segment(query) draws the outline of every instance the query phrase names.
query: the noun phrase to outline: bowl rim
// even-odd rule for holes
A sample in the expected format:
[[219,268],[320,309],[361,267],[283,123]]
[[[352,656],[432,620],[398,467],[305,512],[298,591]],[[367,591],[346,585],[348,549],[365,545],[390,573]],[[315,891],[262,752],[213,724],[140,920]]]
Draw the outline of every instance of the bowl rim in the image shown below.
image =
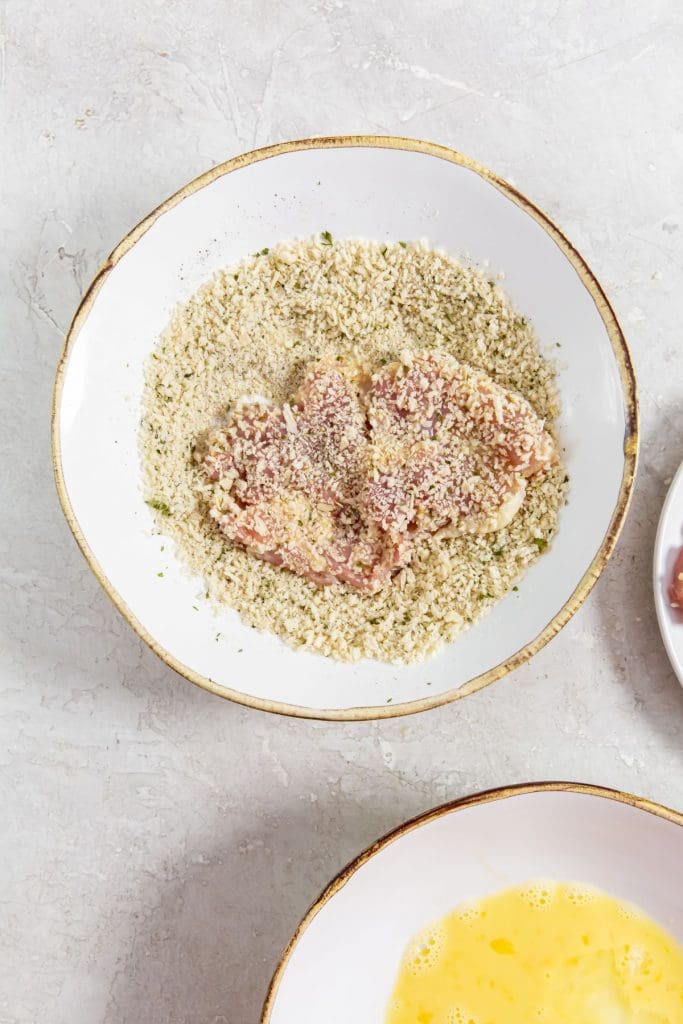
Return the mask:
[[[298,718],[337,721],[363,721],[404,716],[445,705],[490,685],[534,656],[564,627],[586,599],[610,558],[624,523],[634,485],[639,445],[639,419],[636,379],[626,339],[607,296],[583,257],[549,216],[511,184],[471,158],[445,145],[406,137],[386,135],[336,135],[286,141],[250,151],[219,164],[187,183],[148,214],[121,240],[97,272],[85,292],[68,329],[57,366],[53,393],[51,421],[52,463],[58,497],[68,525],[89,566],[114,605],[138,636],[171,668],[191,682],[212,693],[244,706]],[[547,233],[571,263],[594,302],[607,332],[619,370],[626,418],[623,473],[615,508],[601,545],[572,594],[537,636],[503,661],[460,686],[436,695],[392,705],[320,709],[254,696],[217,683],[180,662],[147,631],[108,580],[88,544],[70,502],[62,467],[60,420],[62,391],[71,349],[105,281],[117,264],[161,216],[191,195],[226,174],[262,160],[302,150],[352,147],[389,149],[416,152],[453,163],[475,172],[531,216]]]
[[486,790],[452,801],[447,802],[410,819],[384,835],[364,850],[336,875],[312,904],[301,920],[279,959],[266,993],[259,1024],[269,1024],[281,979],[300,939],[318,913],[333,896],[344,887],[353,875],[380,851],[405,835],[448,814],[479,805],[524,795],[552,792],[572,793],[607,799],[633,807],[683,827],[683,813],[645,798],[627,792],[591,784],[561,781],[523,783]]

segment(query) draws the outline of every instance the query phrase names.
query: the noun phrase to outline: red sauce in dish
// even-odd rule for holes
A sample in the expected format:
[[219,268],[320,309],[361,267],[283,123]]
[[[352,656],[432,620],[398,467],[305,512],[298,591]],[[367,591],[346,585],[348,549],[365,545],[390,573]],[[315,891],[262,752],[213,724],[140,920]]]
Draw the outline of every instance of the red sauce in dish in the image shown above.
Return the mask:
[[669,594],[672,607],[683,609],[683,547],[679,552],[674,567],[673,574],[669,589]]

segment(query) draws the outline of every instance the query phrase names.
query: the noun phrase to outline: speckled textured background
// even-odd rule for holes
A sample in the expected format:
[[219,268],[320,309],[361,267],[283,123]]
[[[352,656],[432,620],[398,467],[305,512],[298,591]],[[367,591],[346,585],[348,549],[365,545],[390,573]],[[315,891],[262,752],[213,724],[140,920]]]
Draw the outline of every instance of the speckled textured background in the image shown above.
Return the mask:
[[[611,785],[683,808],[683,697],[660,643],[651,596],[650,565],[656,522],[667,483],[683,454],[683,342],[681,334],[683,13],[677,1],[431,2],[338,0],[157,3],[13,0],[0,5],[3,97],[1,423],[3,515],[0,533],[1,767],[0,1019],[7,1024],[252,1024],[276,959],[303,911],[334,872],[378,834],[434,804],[478,789],[531,779],[571,778]],[[135,638],[86,568],[59,510],[50,471],[49,416],[53,374],[66,328],[88,280],[122,235],[160,200],[211,165],[252,147],[291,137],[340,132],[402,133],[450,144],[503,174],[549,212],[585,255],[609,293],[628,336],[640,384],[642,427],[641,465],[632,509],[616,554],[581,613],[533,662],[477,696],[416,718],[355,726],[287,721],[224,703],[178,678]]]

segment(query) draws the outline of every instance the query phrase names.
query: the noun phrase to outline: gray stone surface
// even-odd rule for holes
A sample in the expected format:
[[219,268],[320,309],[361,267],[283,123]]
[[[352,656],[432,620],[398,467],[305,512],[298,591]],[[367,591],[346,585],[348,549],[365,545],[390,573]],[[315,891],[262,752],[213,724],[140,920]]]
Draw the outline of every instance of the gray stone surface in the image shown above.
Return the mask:
[[[483,788],[531,779],[564,778],[601,782],[683,808],[682,695],[660,643],[651,596],[650,563],[656,522],[666,486],[683,453],[681,314],[683,17],[677,0],[467,3],[347,0],[112,3],[12,1],[0,5],[3,106],[1,420],[3,503],[0,559],[2,843],[0,851],[0,1019],[8,1024],[227,1024],[255,1023],[270,972],[299,916],[334,872],[378,834],[434,804]],[[595,267],[627,331],[640,384],[643,444],[635,498],[617,553],[585,606],[566,629],[531,664],[465,702],[414,718],[358,726],[287,721],[221,702],[175,676],[132,634],[87,569],[62,518],[52,483],[49,437],[51,381],[66,327],[88,280],[122,235],[163,197],[212,164],[250,148],[290,137],[343,132],[409,134],[454,145],[512,180],[556,219]]]

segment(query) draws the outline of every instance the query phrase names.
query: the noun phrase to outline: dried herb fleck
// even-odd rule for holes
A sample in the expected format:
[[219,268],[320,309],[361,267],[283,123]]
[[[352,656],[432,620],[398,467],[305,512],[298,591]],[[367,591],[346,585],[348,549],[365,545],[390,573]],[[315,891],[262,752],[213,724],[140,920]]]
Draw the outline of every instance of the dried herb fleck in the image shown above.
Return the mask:
[[166,516],[170,516],[170,509],[168,505],[164,502],[156,499],[150,499],[146,500],[146,504],[157,511],[159,511],[162,515]]

